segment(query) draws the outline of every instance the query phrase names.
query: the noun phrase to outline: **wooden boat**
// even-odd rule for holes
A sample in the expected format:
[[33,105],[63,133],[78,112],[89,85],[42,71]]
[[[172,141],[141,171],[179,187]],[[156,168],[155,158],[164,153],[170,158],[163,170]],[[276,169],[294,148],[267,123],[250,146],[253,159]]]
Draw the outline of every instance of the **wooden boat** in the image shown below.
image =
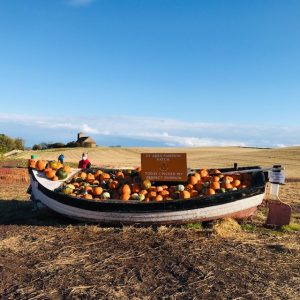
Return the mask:
[[[252,179],[252,183],[250,187],[243,189],[231,191],[224,193],[218,193],[214,195],[191,198],[187,200],[183,199],[170,200],[159,202],[152,201],[147,203],[132,200],[126,201],[109,199],[100,201],[90,200],[74,197],[54,191],[62,184],[63,181],[50,181],[42,174],[33,169],[29,170],[31,182],[31,196],[32,200],[47,207],[55,212],[70,218],[90,222],[113,224],[143,224],[148,225],[179,224],[209,221],[227,217],[231,217],[237,219],[242,219],[247,218],[254,214],[257,208],[262,202],[264,198],[267,179],[266,178],[266,173],[260,168],[256,166],[239,168],[238,172],[243,172],[251,175]],[[229,169],[221,169],[222,172],[236,172],[235,168]],[[66,180],[81,170],[75,168]]]

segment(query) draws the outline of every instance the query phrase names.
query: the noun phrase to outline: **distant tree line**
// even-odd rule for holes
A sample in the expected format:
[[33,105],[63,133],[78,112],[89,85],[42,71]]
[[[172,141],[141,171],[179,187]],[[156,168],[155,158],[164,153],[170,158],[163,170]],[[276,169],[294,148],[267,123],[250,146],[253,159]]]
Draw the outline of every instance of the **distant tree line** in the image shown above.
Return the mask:
[[73,141],[66,144],[60,142],[52,143],[42,143],[33,145],[32,149],[35,150],[56,149],[54,148],[67,148],[80,147],[82,146],[79,142]]
[[0,134],[0,153],[5,153],[15,149],[20,150],[24,150],[24,146],[25,142],[23,139],[19,138],[12,138],[4,134]]

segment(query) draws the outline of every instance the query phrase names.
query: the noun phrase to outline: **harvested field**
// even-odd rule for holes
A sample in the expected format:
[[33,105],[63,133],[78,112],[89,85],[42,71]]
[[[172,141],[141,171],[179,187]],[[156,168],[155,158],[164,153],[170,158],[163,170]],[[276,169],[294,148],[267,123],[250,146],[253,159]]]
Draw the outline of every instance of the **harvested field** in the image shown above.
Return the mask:
[[[138,228],[132,227],[115,228],[84,224],[41,212],[32,211],[32,207],[26,193],[27,185],[23,183],[15,184],[0,184],[0,291],[1,299],[222,299],[226,298],[251,299],[299,299],[300,289],[300,231],[286,232],[269,229],[262,227],[266,217],[266,207],[262,205],[252,221],[248,221],[240,226],[229,221],[209,228],[194,225],[178,227]],[[274,163],[281,163],[286,166],[288,176],[287,184],[281,188],[281,198],[293,207],[293,223],[300,224],[300,148],[283,149],[205,148],[203,149],[190,149],[188,153],[189,165],[193,167],[202,167],[227,166],[236,161],[241,164],[256,164],[268,166]],[[97,155],[101,156],[101,165],[138,165],[138,159],[141,149],[119,149],[101,148],[99,154],[95,148],[95,162]],[[44,158],[52,159],[57,157],[51,152],[43,152]],[[80,155],[81,150],[77,148],[75,155]],[[145,151],[154,152],[159,149],[149,149]],[[172,149],[172,151],[180,152],[184,149]],[[68,151],[63,151],[68,161]],[[122,152],[117,162],[118,151]]]

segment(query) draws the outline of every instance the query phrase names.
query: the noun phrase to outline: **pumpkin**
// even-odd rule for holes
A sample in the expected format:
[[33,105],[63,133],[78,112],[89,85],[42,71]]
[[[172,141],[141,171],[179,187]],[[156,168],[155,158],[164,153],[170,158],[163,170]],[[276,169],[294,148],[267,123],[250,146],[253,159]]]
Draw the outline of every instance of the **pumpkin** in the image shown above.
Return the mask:
[[51,179],[56,175],[55,172],[56,174],[55,170],[50,169],[45,172],[46,176],[48,179]]
[[56,176],[61,180],[66,179],[68,177],[68,173],[66,172],[62,169],[58,169],[56,172]]
[[120,197],[120,199],[124,201],[128,201],[130,198],[130,194],[126,193],[123,193]]
[[102,194],[103,190],[104,189],[100,186],[96,186],[95,188],[94,186],[93,193],[93,194],[98,196]]
[[109,188],[112,189],[117,189],[117,188],[119,184],[119,182],[117,181],[111,181],[109,184]]
[[87,193],[88,194],[84,194],[82,197],[82,198],[92,200],[93,198],[93,196],[92,195]]
[[155,201],[159,201],[157,202],[163,201],[163,197],[160,195],[158,195],[155,197]]
[[137,195],[139,196],[139,199],[137,199],[141,202],[145,200],[145,196],[146,195],[142,194]]
[[231,183],[233,187],[239,187],[241,183],[240,180],[236,179]]
[[131,194],[131,190],[128,184],[126,184],[121,187],[121,192],[122,194],[126,193],[127,194]]
[[164,190],[160,192],[160,195],[164,197],[170,196],[169,195],[169,191],[165,190]]
[[120,180],[124,179],[124,177],[125,177],[123,172],[121,171],[117,171],[116,176],[117,179]]
[[69,194],[68,195],[72,194],[75,188],[72,184],[68,184],[63,188],[62,192],[65,194]]
[[203,179],[203,177],[207,177],[209,175],[207,169],[201,169],[200,171],[200,175]]
[[131,195],[131,199],[134,200],[139,200],[139,195],[140,194],[134,193]]
[[182,184],[178,185],[177,184],[176,190],[179,191],[184,191],[184,187],[185,189],[184,185],[180,185]]
[[70,166],[66,165],[64,165],[63,168],[64,171],[68,173],[71,173],[71,170]]
[[146,190],[150,188],[151,187],[151,183],[150,180],[146,179],[145,179],[142,184],[143,189],[147,189]]
[[45,161],[39,160],[36,162],[36,166],[35,166],[38,171],[43,171],[46,167],[47,163]]
[[203,189],[203,185],[204,186],[202,182],[199,182],[201,183],[197,183],[195,186],[195,189],[199,192]]
[[212,195],[216,194],[215,190],[211,188],[208,188],[206,191],[206,195]]
[[109,199],[110,197],[110,193],[106,192],[102,193],[102,198],[105,199]]
[[139,193],[140,192],[140,188],[139,184],[136,183],[132,184],[132,185],[131,189],[133,193]]
[[95,179],[94,175],[92,173],[88,173],[86,179],[86,180],[88,183],[92,183]]
[[33,159],[29,159],[28,162],[28,167],[31,168],[35,168],[36,166],[36,161]]
[[180,198],[183,199],[189,199],[190,197],[191,196],[189,191],[184,190],[180,192]]
[[52,181],[58,181],[60,179],[55,175],[52,179]]
[[196,190],[192,190],[190,191],[191,199],[193,197],[197,197],[199,194],[200,193]]
[[80,173],[79,171],[78,177],[79,177],[83,180],[85,180],[87,176],[87,174],[85,172],[81,171]]
[[53,170],[57,170],[59,167],[59,162],[57,161],[51,161],[49,164],[49,165]]
[[214,189],[215,190],[220,189],[220,184],[221,183],[214,181],[210,183],[210,188]]
[[97,170],[94,175],[96,179],[97,178],[100,178],[100,175],[104,172],[101,170]]
[[110,174],[106,173],[102,173],[100,176],[100,179],[103,181],[108,181],[110,178]]
[[197,177],[193,175],[191,176],[189,176],[189,181],[188,179],[189,184],[193,185],[197,184],[197,181],[198,183],[199,179],[197,179]]
[[158,186],[157,185],[156,190],[158,193],[163,191],[163,187],[162,186]]

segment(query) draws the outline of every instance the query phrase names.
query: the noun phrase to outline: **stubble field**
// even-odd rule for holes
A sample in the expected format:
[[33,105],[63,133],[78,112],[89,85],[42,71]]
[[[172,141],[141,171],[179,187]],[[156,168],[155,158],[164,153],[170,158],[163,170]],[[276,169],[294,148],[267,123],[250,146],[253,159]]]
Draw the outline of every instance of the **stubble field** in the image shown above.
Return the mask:
[[[33,211],[26,191],[27,185],[1,184],[0,190],[0,299],[228,299],[299,299],[300,289],[300,231],[288,232],[268,229],[263,226],[266,216],[265,204],[260,207],[253,220],[249,220],[239,226],[228,221],[209,228],[204,228],[198,225],[142,228],[130,227],[116,228],[85,224]],[[267,149],[241,148],[223,148],[164,149],[158,148],[98,148],[89,150],[89,157],[94,165],[116,167],[132,167],[140,165],[140,152],[187,152],[189,167],[196,168],[228,167],[236,162],[240,165],[250,165],[271,166],[276,163],[286,166],[287,184],[281,188],[280,198],[291,205],[293,209],[292,224],[300,225],[300,148]],[[39,159],[56,159],[60,152],[64,153],[66,161],[76,163],[85,149],[66,149],[57,151],[36,152]],[[30,158],[31,151],[19,155],[16,159]]]

